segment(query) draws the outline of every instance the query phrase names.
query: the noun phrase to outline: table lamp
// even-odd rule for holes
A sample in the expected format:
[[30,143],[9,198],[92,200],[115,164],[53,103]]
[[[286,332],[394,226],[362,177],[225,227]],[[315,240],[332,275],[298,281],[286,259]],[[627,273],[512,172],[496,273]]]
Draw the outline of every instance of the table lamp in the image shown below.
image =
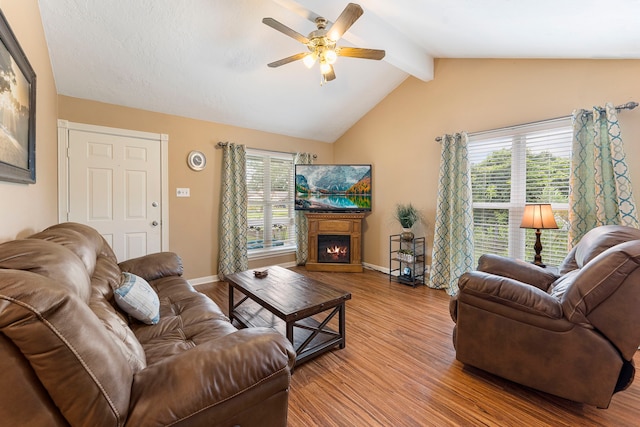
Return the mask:
[[536,241],[534,246],[535,254],[533,264],[543,268],[546,266],[542,262],[541,254],[542,246],[540,238],[541,234],[541,229],[558,229],[550,204],[527,204],[525,207],[520,228],[536,229]]

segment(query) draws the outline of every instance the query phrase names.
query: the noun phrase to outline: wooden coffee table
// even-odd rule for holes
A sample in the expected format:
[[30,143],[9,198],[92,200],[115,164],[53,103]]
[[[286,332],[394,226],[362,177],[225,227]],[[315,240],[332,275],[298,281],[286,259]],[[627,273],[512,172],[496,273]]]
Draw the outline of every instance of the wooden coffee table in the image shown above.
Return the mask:
[[[229,317],[244,327],[266,326],[274,328],[284,335],[292,343],[297,354],[296,365],[304,362],[329,350],[337,345],[341,349],[345,347],[345,301],[351,299],[351,293],[335,289],[323,283],[278,266],[259,269],[268,271],[267,276],[262,278],[255,277],[253,269],[225,276],[225,280],[229,283]],[[338,331],[331,329],[326,325],[338,313]],[[234,289],[243,294],[243,298],[236,303],[234,299]]]

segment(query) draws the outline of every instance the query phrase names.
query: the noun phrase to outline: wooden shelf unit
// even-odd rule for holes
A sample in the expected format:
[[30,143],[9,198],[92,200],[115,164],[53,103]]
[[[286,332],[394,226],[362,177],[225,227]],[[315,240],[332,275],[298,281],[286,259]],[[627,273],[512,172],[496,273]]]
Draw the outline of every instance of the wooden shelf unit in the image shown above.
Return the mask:
[[[426,250],[425,237],[414,238],[411,240],[403,240],[400,234],[390,235],[389,260],[389,280],[413,286],[425,283],[426,263]],[[403,250],[410,250],[413,258],[410,260],[404,258],[401,252]],[[409,269],[410,274],[404,274],[405,268]]]

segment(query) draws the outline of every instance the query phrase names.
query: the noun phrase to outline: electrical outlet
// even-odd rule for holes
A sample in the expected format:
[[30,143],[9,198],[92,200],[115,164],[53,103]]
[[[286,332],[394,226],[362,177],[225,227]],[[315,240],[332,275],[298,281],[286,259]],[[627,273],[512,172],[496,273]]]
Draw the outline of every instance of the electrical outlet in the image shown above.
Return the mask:
[[177,188],[176,191],[176,196],[179,197],[190,197],[190,188]]

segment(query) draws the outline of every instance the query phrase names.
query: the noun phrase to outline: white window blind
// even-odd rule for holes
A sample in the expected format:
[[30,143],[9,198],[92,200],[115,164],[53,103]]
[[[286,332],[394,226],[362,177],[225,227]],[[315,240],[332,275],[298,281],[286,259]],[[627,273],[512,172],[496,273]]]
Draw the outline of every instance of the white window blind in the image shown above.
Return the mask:
[[284,250],[291,250],[295,248],[294,198],[294,173],[293,158],[291,154],[254,150],[248,149],[246,158],[248,202],[248,227],[247,240],[249,255]]
[[476,260],[485,252],[532,261],[534,256],[535,230],[519,228],[525,203],[551,203],[559,230],[542,230],[543,262],[549,265],[558,265],[567,254],[569,177],[570,169],[572,131],[570,118],[563,118],[469,135],[469,148],[473,201],[475,253]]

